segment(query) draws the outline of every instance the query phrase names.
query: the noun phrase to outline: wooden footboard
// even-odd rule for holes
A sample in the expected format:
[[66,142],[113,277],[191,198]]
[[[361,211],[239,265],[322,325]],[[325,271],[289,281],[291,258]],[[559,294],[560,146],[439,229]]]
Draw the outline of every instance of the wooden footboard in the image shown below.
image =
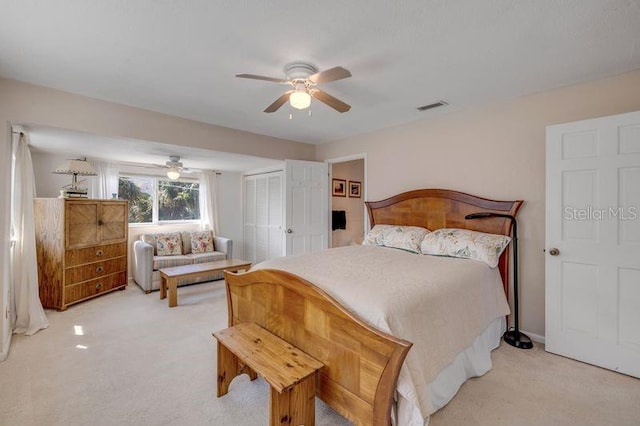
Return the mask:
[[393,397],[399,372],[412,343],[379,331],[357,318],[326,293],[307,281],[295,275],[283,271],[266,269],[237,274],[225,272],[229,317],[229,326],[244,322],[254,322],[325,364],[318,377],[316,393],[318,397],[342,415],[357,425],[389,426]]

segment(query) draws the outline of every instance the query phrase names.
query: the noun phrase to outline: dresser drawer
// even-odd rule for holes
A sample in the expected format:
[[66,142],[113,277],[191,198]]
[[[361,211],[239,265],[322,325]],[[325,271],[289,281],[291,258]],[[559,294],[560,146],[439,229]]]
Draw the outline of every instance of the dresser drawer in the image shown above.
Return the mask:
[[126,255],[126,242],[111,244],[90,247],[88,248],[66,250],[65,255],[65,263],[66,267],[70,267],[103,260]]
[[65,286],[75,285],[77,283],[104,276],[123,271],[125,271],[127,266],[127,260],[125,256],[121,256],[121,257],[103,261],[67,268],[65,272]]
[[65,288],[65,304],[69,304],[113,289],[122,286],[126,284],[126,274],[124,271],[96,279],[73,285]]

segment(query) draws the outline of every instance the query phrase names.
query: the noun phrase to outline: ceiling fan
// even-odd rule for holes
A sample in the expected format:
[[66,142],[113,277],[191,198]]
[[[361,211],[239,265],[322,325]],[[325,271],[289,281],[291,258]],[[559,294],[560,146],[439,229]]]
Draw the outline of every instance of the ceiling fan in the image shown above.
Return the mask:
[[168,169],[167,174],[167,178],[174,180],[179,178],[181,172],[187,173],[187,174],[195,172],[196,170],[185,168],[180,160],[180,156],[176,155],[170,155],[169,160],[163,165],[157,164],[153,164],[153,166],[161,168]]
[[346,78],[351,77],[351,73],[346,69],[340,66],[319,72],[317,68],[310,64],[302,62],[295,62],[285,66],[286,78],[284,79],[268,77],[250,74],[237,74],[235,77],[261,80],[290,85],[292,88],[283,94],[264,110],[265,113],[272,113],[276,111],[289,100],[291,107],[301,110],[308,108],[310,105],[312,97],[342,113],[349,111],[351,106],[317,88],[319,84],[326,83]]

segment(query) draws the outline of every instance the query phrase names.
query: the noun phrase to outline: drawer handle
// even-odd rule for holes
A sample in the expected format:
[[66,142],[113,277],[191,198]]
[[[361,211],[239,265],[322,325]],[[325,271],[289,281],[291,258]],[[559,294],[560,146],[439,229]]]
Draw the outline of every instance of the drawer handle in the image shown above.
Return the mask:
[[97,250],[96,252],[96,256],[103,256],[104,254],[103,250]]
[[96,273],[100,273],[103,272],[104,268],[101,266],[100,266],[96,268]]
[[99,290],[103,287],[103,284],[101,283],[97,283],[96,285],[96,289]]

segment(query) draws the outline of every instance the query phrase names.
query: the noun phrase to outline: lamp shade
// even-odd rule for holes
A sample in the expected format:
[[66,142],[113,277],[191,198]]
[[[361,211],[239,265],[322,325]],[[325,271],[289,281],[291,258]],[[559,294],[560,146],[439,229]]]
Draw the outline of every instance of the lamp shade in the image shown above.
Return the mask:
[[290,95],[289,100],[292,107],[297,109],[302,110],[309,107],[311,103],[311,97],[309,93],[304,89],[300,90],[301,89],[297,89]]
[[170,168],[167,172],[167,176],[169,179],[174,180],[178,179],[180,176],[180,175],[179,171],[175,168]]
[[85,160],[74,159],[70,159],[52,171],[52,173],[61,174],[66,174],[88,176],[96,176],[97,174],[94,170],[91,164]]

